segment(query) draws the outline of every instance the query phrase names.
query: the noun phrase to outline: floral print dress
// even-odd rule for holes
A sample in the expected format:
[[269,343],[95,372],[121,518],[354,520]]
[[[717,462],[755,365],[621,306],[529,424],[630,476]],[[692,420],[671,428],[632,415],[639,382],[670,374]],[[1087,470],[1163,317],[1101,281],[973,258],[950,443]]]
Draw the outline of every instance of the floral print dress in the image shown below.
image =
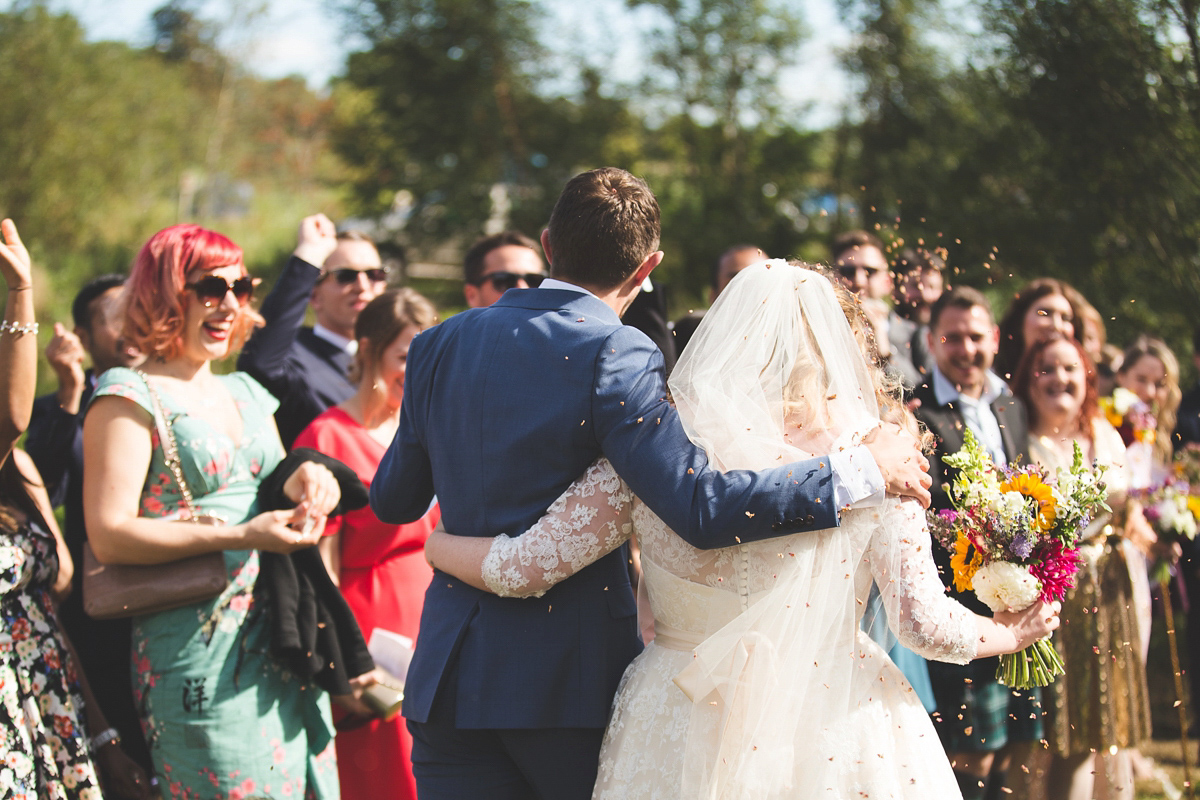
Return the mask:
[[54,538],[35,523],[26,522],[13,531],[0,534],[0,612],[3,616],[3,628],[0,632],[0,796],[20,800],[100,800],[102,796],[89,752],[88,735],[83,726],[83,703],[78,678],[58,624],[49,591],[59,568]]
[[[327,695],[315,686],[296,679],[269,656],[268,611],[255,602],[253,591],[260,570],[257,550],[224,552],[230,585],[213,600],[134,618],[132,665],[134,695],[165,800],[240,800],[247,798],[337,799],[339,794],[333,730]],[[219,377],[232,396],[243,418],[243,436],[237,445],[202,419],[181,413],[181,404],[166,391],[157,390],[177,442],[181,466],[199,512],[215,514],[235,525],[257,514],[256,496],[261,478],[270,473],[284,455],[270,418],[279,404],[262,386],[241,372]],[[177,483],[166,465],[156,431],[152,430],[153,453],[139,512],[144,517],[177,517],[183,506]],[[122,396],[154,414],[154,408],[144,380],[133,370],[113,367],[102,375],[94,396]]]

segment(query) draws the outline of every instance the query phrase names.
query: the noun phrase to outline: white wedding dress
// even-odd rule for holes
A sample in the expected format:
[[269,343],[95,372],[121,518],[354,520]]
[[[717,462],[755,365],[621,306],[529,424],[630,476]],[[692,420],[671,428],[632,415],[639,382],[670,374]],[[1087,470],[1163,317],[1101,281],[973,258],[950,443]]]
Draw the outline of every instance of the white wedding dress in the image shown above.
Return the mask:
[[[513,538],[497,536],[483,565],[483,577],[491,591],[508,597],[539,594],[634,536],[640,548],[643,583],[654,618],[655,638],[625,672],[604,739],[594,800],[829,800],[962,798],[930,718],[898,668],[859,628],[873,581],[878,585],[891,628],[903,644],[926,658],[965,663],[976,655],[976,617],[946,595],[933,561],[924,512],[915,502],[888,498],[878,507],[841,511],[839,527],[703,552],[687,544],[632,494],[603,458],[565,492],[533,528]],[[873,385],[849,326],[826,279],[779,261],[743,269],[711,309],[671,380],[672,394],[689,435],[720,469],[750,469],[835,450],[878,421]],[[810,384],[810,402],[792,389]]]
[[[516,538],[498,537],[485,563],[484,576],[492,590],[507,597],[535,594],[586,566],[634,534],[640,547],[643,578],[654,618],[656,637],[625,673],[604,740],[594,798],[670,800],[701,797],[808,798],[959,798],[956,782],[928,715],[901,672],[859,626],[873,580],[879,584],[892,629],[903,644],[926,658],[965,663],[975,655],[975,617],[946,595],[933,563],[923,510],[915,503],[888,499],[882,507],[844,512],[841,527],[706,552],[689,546],[631,494],[606,461],[600,461],[567,491],[532,530]],[[825,598],[795,599],[787,613],[796,616],[819,614],[820,650],[810,650],[801,642],[776,642],[743,617],[758,603],[787,604],[776,588],[781,570],[807,554],[835,551],[841,556],[832,563],[817,564]],[[688,685],[697,646],[723,631],[742,640],[718,675]],[[761,779],[724,775],[717,764],[726,752],[743,755],[762,751],[773,766],[790,765]],[[776,730],[746,719],[744,705],[755,706],[749,694],[795,706],[800,715]],[[830,685],[799,687],[794,682],[822,677]],[[727,696],[705,687],[721,681],[728,687]],[[797,704],[800,688],[815,689]]]

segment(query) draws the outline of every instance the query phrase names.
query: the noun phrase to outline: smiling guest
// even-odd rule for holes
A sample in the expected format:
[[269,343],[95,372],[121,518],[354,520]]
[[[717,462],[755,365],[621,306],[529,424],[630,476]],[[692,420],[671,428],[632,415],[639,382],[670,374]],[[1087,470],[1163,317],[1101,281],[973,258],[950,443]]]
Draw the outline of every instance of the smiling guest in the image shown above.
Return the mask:
[[[353,373],[359,384],[353,397],[319,415],[296,439],[296,446],[313,448],[346,462],[368,487],[398,427],[409,348],[416,334],[438,322],[433,304],[414,291],[406,288],[387,291],[372,301],[357,318],[354,335],[358,345]],[[409,524],[385,524],[367,507],[329,520],[320,548],[331,575],[338,583],[364,633],[369,637],[376,627],[416,640],[424,594],[433,574],[423,555],[424,543],[441,516],[436,504],[421,519]],[[416,789],[411,766],[412,739],[400,717],[374,721],[339,733],[336,740],[342,796],[346,798],[387,797],[416,800]]]
[[1016,294],[999,323],[1000,341],[995,362],[995,372],[1003,378],[1010,379],[1025,353],[1040,341],[1057,335],[1073,337],[1082,342],[1084,337],[1084,323],[1074,298],[1081,298],[1080,293],[1068,284],[1053,278],[1037,278],[1029,283]]
[[1031,462],[1050,471],[1071,466],[1076,446],[1081,450],[1085,463],[1102,464],[1112,513],[1097,516],[1083,533],[1075,584],[1063,600],[1062,627],[1053,642],[1067,670],[1047,688],[1046,741],[1051,758],[1046,796],[1071,800],[1099,797],[1134,800],[1133,753],[1151,734],[1144,656],[1137,644],[1140,628],[1133,572],[1145,573],[1145,557],[1155,551],[1155,537],[1137,501],[1124,499],[1132,481],[1122,438],[1107,421],[1096,400],[1094,368],[1079,342],[1072,337],[1057,335],[1032,345],[1018,366],[1013,383],[1014,392],[1026,401],[1029,412]]
[[[933,508],[950,508],[947,490],[957,474],[942,458],[958,451],[964,443],[964,429],[969,430],[998,465],[1023,460],[1027,444],[1026,408],[991,370],[1001,337],[986,297],[971,287],[956,287],[942,294],[931,308],[928,343],[934,364],[925,382],[913,392],[920,405],[914,413],[933,433],[937,442],[931,466]],[[1022,760],[1044,733],[1037,691],[1012,691],[995,680],[997,659],[981,659],[964,666],[929,661],[929,673],[938,710],[934,723],[953,765],[965,800],[984,797],[987,786],[995,797],[1007,780],[999,756],[1006,747]],[[935,557],[950,594],[976,613],[988,614],[987,608],[971,593],[954,592],[949,555],[941,548],[935,548]]]
[[[354,326],[359,312],[386,287],[387,271],[374,244],[363,234],[356,232],[337,233],[334,225],[323,213],[304,218],[299,229],[296,248],[260,310],[266,323],[246,343],[237,366],[263,384],[281,403],[275,416],[283,443],[289,450],[297,434],[322,411],[349,398],[356,390],[348,375],[356,349]],[[312,306],[316,323],[312,328],[302,326],[308,306]]]
[[239,247],[223,235],[194,225],[176,225],[154,234],[137,255],[122,298],[125,340],[147,355],[143,372],[114,366],[100,377],[83,425],[83,508],[90,545],[103,564],[159,565],[202,554],[221,553],[228,586],[216,596],[171,609],[149,607],[133,617],[131,658],[134,698],[164,797],[227,797],[253,795],[337,798],[329,697],[315,685],[294,677],[270,656],[269,610],[262,595],[255,597],[260,551],[287,553],[315,545],[325,518],[341,498],[338,484],[328,469],[306,462],[288,476],[282,490],[297,507],[294,511],[259,511],[258,488],[285,456],[271,416],[278,404],[264,388],[244,373],[215,375],[210,364],[237,349],[258,319],[250,304],[254,288]]
[[464,296],[470,308],[491,306],[509,289],[537,288],[547,276],[544,264],[536,242],[518,231],[506,231],[479,239],[468,251],[464,258]]

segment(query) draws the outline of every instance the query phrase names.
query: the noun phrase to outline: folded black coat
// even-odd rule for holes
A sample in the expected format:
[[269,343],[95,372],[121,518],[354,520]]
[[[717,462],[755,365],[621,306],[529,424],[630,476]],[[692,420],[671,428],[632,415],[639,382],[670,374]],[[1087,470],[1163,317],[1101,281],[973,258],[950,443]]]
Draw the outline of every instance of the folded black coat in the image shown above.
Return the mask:
[[[260,551],[260,574],[255,587],[256,603],[268,609],[271,629],[270,644],[272,655],[298,678],[313,682],[331,694],[350,694],[349,679],[370,671],[375,665],[367,649],[363,634],[343,596],[328,574],[316,546],[286,555]],[[309,448],[297,448],[290,453],[259,486],[258,507],[263,511],[292,508],[294,504],[283,493],[284,482],[301,463],[311,461],[324,465],[333,472],[341,488],[341,500],[330,516],[335,516],[364,507],[368,501],[368,491],[354,471],[340,461]]]

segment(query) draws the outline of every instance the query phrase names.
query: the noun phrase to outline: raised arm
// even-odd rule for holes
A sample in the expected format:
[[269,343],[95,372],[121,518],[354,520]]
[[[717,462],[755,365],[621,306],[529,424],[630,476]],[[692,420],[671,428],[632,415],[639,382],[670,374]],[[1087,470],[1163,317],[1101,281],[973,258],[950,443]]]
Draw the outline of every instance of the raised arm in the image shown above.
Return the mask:
[[1019,651],[1048,635],[1058,627],[1057,609],[1039,602],[1022,612],[997,612],[993,618],[976,615],[946,594],[932,556],[932,544],[923,509],[913,501],[889,501],[883,510],[881,522],[867,554],[873,575],[879,588],[890,627],[902,644],[927,659],[963,664],[975,659]]
[[6,218],[0,225],[3,241],[0,245],[0,270],[7,285],[7,295],[3,324],[0,328],[0,463],[4,460],[29,425],[36,385],[37,339],[34,315],[30,256],[20,238],[15,224]]
[[305,318],[311,295],[321,273],[321,266],[337,244],[335,225],[324,214],[317,214],[303,219],[298,231],[296,248],[259,310],[266,322],[247,341],[238,359],[238,368],[250,374],[280,400],[291,391],[302,391],[305,387],[292,385],[298,381],[303,382],[303,376],[295,371],[287,357]]
[[432,566],[476,588],[504,597],[540,597],[550,588],[611,552],[629,539],[632,529],[631,514],[633,496],[606,459],[599,459],[559,497],[530,529],[510,537],[504,534],[491,538],[451,536],[439,527],[425,543],[426,557]]

